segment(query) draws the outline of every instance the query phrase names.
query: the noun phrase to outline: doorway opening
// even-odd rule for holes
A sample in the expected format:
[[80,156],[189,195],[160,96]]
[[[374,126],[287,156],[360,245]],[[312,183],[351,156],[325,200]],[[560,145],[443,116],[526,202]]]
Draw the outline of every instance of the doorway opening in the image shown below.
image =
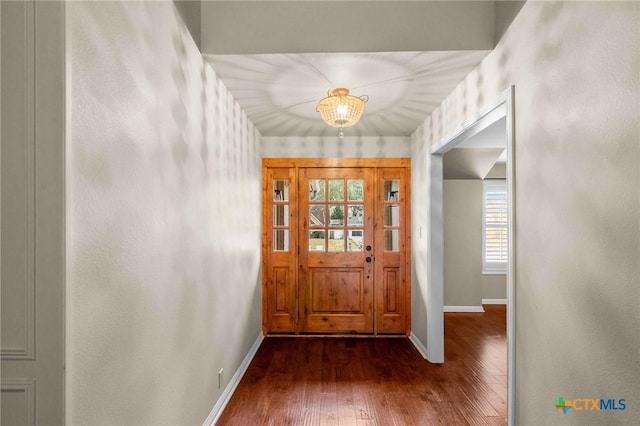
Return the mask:
[[515,393],[515,280],[514,249],[515,235],[514,210],[515,206],[514,187],[514,87],[512,86],[498,97],[489,107],[484,109],[452,135],[445,138],[432,148],[427,158],[430,181],[429,189],[428,248],[430,254],[428,264],[428,291],[431,296],[428,300],[427,313],[428,341],[428,360],[437,363],[444,362],[444,250],[443,190],[444,184],[443,168],[444,164],[444,154],[456,148],[464,146],[465,142],[492,126],[500,126],[504,129],[506,178],[507,239],[506,286],[507,323],[507,416],[508,424],[513,424],[515,409],[514,399]]

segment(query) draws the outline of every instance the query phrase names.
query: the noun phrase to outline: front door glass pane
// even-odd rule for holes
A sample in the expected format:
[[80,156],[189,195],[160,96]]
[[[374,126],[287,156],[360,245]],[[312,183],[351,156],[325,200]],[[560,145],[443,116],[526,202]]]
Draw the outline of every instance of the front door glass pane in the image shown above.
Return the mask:
[[364,206],[360,204],[361,205],[348,205],[347,209],[348,213],[347,222],[349,226],[356,226],[361,227],[363,226],[364,210]]
[[329,205],[329,214],[330,226],[344,226],[344,205]]
[[392,251],[396,252],[400,250],[399,245],[399,230],[395,229],[391,230],[384,230],[384,251]]
[[309,201],[325,201],[325,179],[310,179],[309,182]]
[[277,229],[273,231],[273,251],[289,251],[289,231],[285,229]]
[[344,230],[329,230],[328,251],[331,252],[344,252]]
[[364,188],[363,181],[362,179],[350,179],[347,181],[348,193],[348,201],[364,201],[364,196],[363,192]]
[[309,232],[309,252],[325,252],[325,230],[314,230]]
[[400,191],[399,193],[400,185],[400,181],[396,179],[394,180],[385,180],[384,185],[384,193],[385,201],[389,202],[400,201]]
[[289,212],[289,206],[287,205],[278,204],[273,206],[273,226],[288,226]]
[[344,179],[330,179],[329,182],[329,201],[344,201]]
[[273,180],[274,193],[273,200],[276,201],[289,201],[289,191],[288,180]]
[[364,230],[360,229],[361,230],[348,230],[348,242],[347,247],[348,251],[353,251],[359,252],[363,251],[363,244]]
[[400,222],[400,206],[396,204],[391,205],[384,205],[384,226],[399,226]]
[[326,222],[325,209],[325,205],[309,205],[309,223],[310,227],[320,227],[325,226]]

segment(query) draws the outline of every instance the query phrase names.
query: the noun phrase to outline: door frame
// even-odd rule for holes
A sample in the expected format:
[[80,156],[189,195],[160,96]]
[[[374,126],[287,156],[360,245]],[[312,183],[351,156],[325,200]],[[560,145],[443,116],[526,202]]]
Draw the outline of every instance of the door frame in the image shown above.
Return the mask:
[[[411,328],[411,215],[411,158],[400,158],[262,158],[262,210],[266,213],[266,209],[270,202],[271,193],[268,189],[269,185],[268,178],[270,169],[281,169],[288,168],[295,171],[296,183],[291,186],[296,186],[300,168],[403,168],[405,172],[405,194],[404,198],[405,210],[404,216],[405,224],[405,236],[404,245],[406,252],[404,257],[405,307],[405,331],[402,335],[410,336]],[[267,297],[269,280],[268,261],[270,251],[268,233],[270,226],[267,222],[267,214],[263,214],[262,225],[262,311],[263,336],[269,334]],[[291,248],[291,253],[295,253],[290,263],[293,283],[298,282],[300,272],[298,238],[296,237]],[[297,221],[298,215],[298,199],[290,205],[291,210],[290,221]],[[296,331],[289,334],[299,334],[299,312],[295,312],[296,318]],[[374,319],[376,316],[376,299],[374,286]],[[296,288],[296,306],[299,306],[299,294]],[[378,336],[377,330],[374,325],[374,333],[370,336]],[[297,230],[293,230],[292,234],[297,236]]]
[[427,299],[428,361],[438,363],[444,362],[444,324],[443,303],[444,279],[443,198],[443,157],[445,153],[459,145],[503,117],[506,118],[506,140],[507,160],[506,167],[508,219],[507,314],[507,417],[509,426],[515,424],[515,350],[516,328],[515,303],[516,279],[515,256],[515,143],[515,129],[514,125],[515,109],[515,86],[510,86],[489,105],[465,123],[454,133],[442,139],[432,148],[426,160],[429,173],[429,183],[428,198],[430,206],[428,220],[428,278],[427,289],[429,297]]

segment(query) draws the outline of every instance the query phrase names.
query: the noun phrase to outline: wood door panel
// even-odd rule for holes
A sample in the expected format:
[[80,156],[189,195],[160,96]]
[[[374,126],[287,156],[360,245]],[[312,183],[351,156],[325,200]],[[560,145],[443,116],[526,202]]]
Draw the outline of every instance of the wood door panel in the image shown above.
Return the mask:
[[365,276],[365,268],[309,268],[309,275],[308,296],[309,302],[306,311],[306,321],[305,331],[311,333],[373,333],[372,308],[372,291],[368,288]]
[[347,269],[341,268],[312,268],[310,271],[310,314],[339,313],[363,314],[364,290],[364,272],[363,268],[351,268]]
[[399,268],[384,268],[383,273],[384,302],[384,313],[397,313],[399,306],[399,295],[400,293],[398,275],[399,277]]
[[378,322],[377,329],[379,333],[390,334],[403,333],[405,328],[405,292],[403,282],[400,277],[400,267],[384,267],[382,275],[382,286],[381,299],[378,304]]
[[293,332],[292,321],[296,314],[295,293],[295,287],[291,279],[291,274],[288,267],[274,267],[272,278],[270,282],[271,288],[268,293],[272,300],[268,303],[272,306],[270,329],[274,332]]
[[289,267],[273,267],[273,280],[275,300],[274,307],[275,305],[275,313],[284,313],[291,314],[291,302],[293,294],[290,277]]
[[361,315],[351,314],[333,315],[328,314],[324,315],[318,315],[308,316],[306,320],[307,328],[307,334],[318,333],[322,334],[329,333],[369,334],[373,332],[373,326],[371,320]]

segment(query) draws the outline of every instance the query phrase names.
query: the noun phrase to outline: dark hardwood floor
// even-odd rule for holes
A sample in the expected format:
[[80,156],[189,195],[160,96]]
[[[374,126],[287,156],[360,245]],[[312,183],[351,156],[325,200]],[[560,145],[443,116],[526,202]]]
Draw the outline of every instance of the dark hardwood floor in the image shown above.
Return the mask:
[[316,338],[270,337],[266,338],[219,420],[217,425],[469,425],[506,425],[506,310],[504,306],[488,305],[485,313],[445,313],[445,364],[431,364],[422,358],[407,338]]

